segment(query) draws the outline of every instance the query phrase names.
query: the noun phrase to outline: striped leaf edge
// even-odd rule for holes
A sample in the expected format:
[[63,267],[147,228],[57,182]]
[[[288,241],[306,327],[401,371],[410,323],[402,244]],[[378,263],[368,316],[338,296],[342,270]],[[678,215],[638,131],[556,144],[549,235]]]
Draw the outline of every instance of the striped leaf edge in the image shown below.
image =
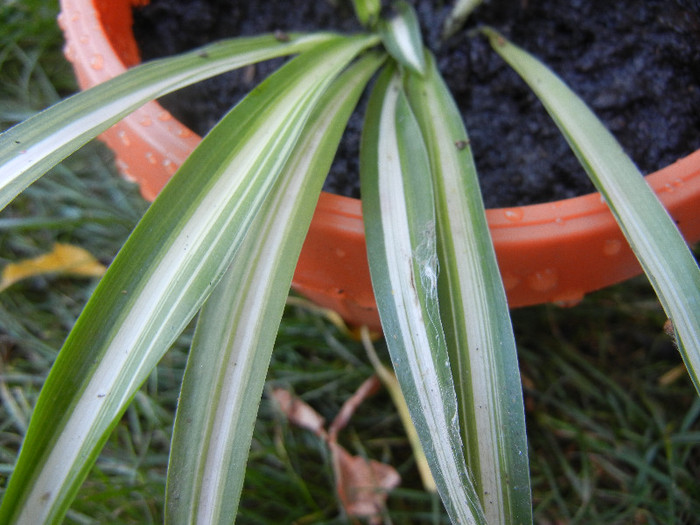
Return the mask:
[[645,181],[641,173],[613,136],[585,103],[551,70],[529,53],[509,42],[494,30],[487,27],[484,31],[496,51],[525,81],[538,97],[561,131],[586,172],[607,203],[654,289],[666,313],[673,323],[679,349],[696,389],[700,395],[700,269],[673,220]]

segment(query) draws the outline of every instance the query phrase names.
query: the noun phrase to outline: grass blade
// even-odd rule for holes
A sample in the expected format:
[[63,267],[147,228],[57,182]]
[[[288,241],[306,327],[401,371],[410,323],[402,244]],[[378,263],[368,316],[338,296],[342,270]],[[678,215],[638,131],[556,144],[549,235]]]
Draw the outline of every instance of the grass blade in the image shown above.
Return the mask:
[[263,60],[300,52],[337,37],[327,34],[296,36],[288,42],[280,42],[273,36],[247,37],[212,44],[182,55],[142,64],[111,80],[70,97],[17,125],[0,135],[0,209],[4,208],[20,192],[54,165],[144,103],[188,85],[221,73]]
[[207,301],[201,312],[183,383],[171,450],[165,518],[172,523],[217,523],[233,522],[243,481],[250,442],[271,353],[295,266],[326,174],[330,166],[347,121],[364,87],[382,59],[377,56],[368,56],[339,77],[324,96],[288,162],[278,184],[224,278]]
[[700,270],[697,263],[673,221],[630,158],[626,155],[613,136],[579,97],[558,77],[542,63],[492,30],[486,31],[493,47],[529,85],[540,99],[563,134],[597,189],[602,194],[641,264],[676,332],[679,349],[698,393],[700,393]]
[[517,353],[505,293],[487,223],[476,170],[460,114],[431,56],[426,55],[427,71],[425,77],[408,74],[406,89],[428,149],[435,191],[440,269],[439,286],[442,316],[457,393],[459,410],[467,463],[484,508],[488,523],[523,523],[532,522],[528,457],[523,400]]
[[361,150],[361,186],[363,194],[363,210],[372,282],[385,335],[394,367],[442,499],[453,523],[486,523],[481,505],[467,472],[460,437],[456,397],[438,305],[435,215],[429,160],[417,123],[403,92],[400,77],[393,68],[387,68],[377,81],[369,103]]
[[[59,522],[110,432],[136,391],[169,346],[193,316],[227,268],[293,148],[318,100],[336,75],[373,40],[367,36],[331,41],[301,55],[270,77],[216,126],[164,189],[125,244],[85,308],[64,345],[40,395],[20,456],[0,509],[0,523],[36,523]],[[231,148],[221,148],[221,143],[231,143]]]

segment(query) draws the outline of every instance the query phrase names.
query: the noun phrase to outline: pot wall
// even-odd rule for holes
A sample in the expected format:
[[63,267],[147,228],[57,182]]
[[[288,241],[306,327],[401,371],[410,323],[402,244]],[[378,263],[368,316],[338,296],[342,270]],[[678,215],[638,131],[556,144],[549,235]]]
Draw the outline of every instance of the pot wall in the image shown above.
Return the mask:
[[[551,203],[486,211],[510,307],[552,302],[569,305],[580,301],[585,293],[619,282],[641,273],[641,269],[600,195],[596,193]],[[321,306],[334,309],[351,324],[367,324],[376,330],[380,327],[369,276],[359,200],[322,193],[295,272],[293,287]],[[73,65],[81,88],[85,89],[116,75],[141,61],[131,30],[131,7],[149,0],[61,0],[62,11],[59,22],[66,36],[65,54]],[[124,176],[138,183],[145,198],[152,200],[201,139],[176,120],[158,104],[154,102],[147,104],[103,134],[102,138],[115,153],[118,168]],[[647,181],[657,193],[689,242],[698,242],[700,236],[700,150],[649,176]]]

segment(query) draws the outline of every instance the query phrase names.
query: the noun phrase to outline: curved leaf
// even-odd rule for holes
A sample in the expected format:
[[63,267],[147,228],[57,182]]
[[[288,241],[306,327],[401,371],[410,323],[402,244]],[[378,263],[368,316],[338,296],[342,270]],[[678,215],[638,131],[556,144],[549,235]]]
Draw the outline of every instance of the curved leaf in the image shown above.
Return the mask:
[[673,220],[645,181],[641,173],[622,149],[614,137],[579,97],[557,76],[543,64],[528,53],[507,41],[493,30],[485,29],[493,48],[516,70],[540,99],[559,128],[594,184],[605,199],[652,285],[666,313],[672,321],[677,335],[680,351],[698,394],[700,394],[700,269]]
[[297,57],[259,86],[223,119],[197,148],[152,205],[118,255],[85,308],[64,345],[40,395],[16,466],[0,509],[0,522],[37,524],[60,521],[111,430],[142,382],[204,301],[231,262],[302,131],[310,114],[332,80],[354,57],[374,41],[368,36],[329,41]]
[[467,134],[458,109],[438,71],[433,58],[426,54],[427,71],[425,76],[407,75],[406,89],[428,149],[435,191],[440,268],[439,287],[442,316],[455,380],[467,463],[489,523],[530,523],[532,516],[524,406],[517,354],[506,297],[487,223],[476,171]]
[[384,46],[397,62],[419,74],[423,74],[425,70],[425,64],[423,52],[423,46],[419,23],[415,11],[411,5],[403,1],[397,3],[397,14],[389,20],[381,20],[379,26]]
[[143,104],[158,97],[204,79],[253,63],[281,56],[298,53],[339,37],[328,34],[316,34],[306,36],[294,35],[290,42],[281,42],[273,36],[244,37],[220,42],[177,56],[154,61],[137,66],[117,77],[60,102],[6,131],[0,137],[0,210],[17,195],[55,164]]
[[335,81],[317,107],[273,191],[221,283],[216,288],[203,307],[187,365],[175,425],[168,472],[166,519],[169,523],[232,523],[236,514],[253,428],[275,338],[294,270],[325,176],[329,169],[346,123],[364,87],[383,57],[369,56],[353,66]]
[[438,270],[436,244],[436,221],[428,155],[417,123],[404,94],[400,77],[393,68],[387,68],[378,79],[369,102],[361,149],[361,182],[363,210],[371,277],[383,329],[396,373],[443,502],[453,523],[485,523],[483,510],[466,469],[460,436],[456,396],[438,304]]

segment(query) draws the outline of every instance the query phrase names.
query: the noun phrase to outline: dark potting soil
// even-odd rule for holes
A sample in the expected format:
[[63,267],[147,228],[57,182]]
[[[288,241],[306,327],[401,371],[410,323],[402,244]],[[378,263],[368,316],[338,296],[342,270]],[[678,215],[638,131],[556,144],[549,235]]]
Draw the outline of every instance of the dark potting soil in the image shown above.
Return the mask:
[[[473,36],[469,30],[481,24],[489,24],[548,64],[591,106],[646,175],[700,148],[700,1],[688,0],[487,0],[473,13],[464,29],[445,42],[440,41],[440,29],[453,1],[413,0],[422,26],[425,41],[437,56],[439,67],[462,112],[471,141],[487,207],[504,207],[562,199],[592,191],[591,184],[561,135],[531,91],[493,51],[483,38]],[[151,0],[151,4],[136,11],[134,30],[144,60],[174,54],[220,38],[279,30],[288,31],[335,30],[354,33],[362,29],[354,20],[350,0],[296,0],[274,1],[228,0]],[[233,72],[186,89],[161,101],[179,120],[203,135],[227,110],[282,63],[279,59]],[[357,197],[359,193],[358,172],[359,140],[363,117],[361,104],[349,124],[325,187],[327,191]]]

